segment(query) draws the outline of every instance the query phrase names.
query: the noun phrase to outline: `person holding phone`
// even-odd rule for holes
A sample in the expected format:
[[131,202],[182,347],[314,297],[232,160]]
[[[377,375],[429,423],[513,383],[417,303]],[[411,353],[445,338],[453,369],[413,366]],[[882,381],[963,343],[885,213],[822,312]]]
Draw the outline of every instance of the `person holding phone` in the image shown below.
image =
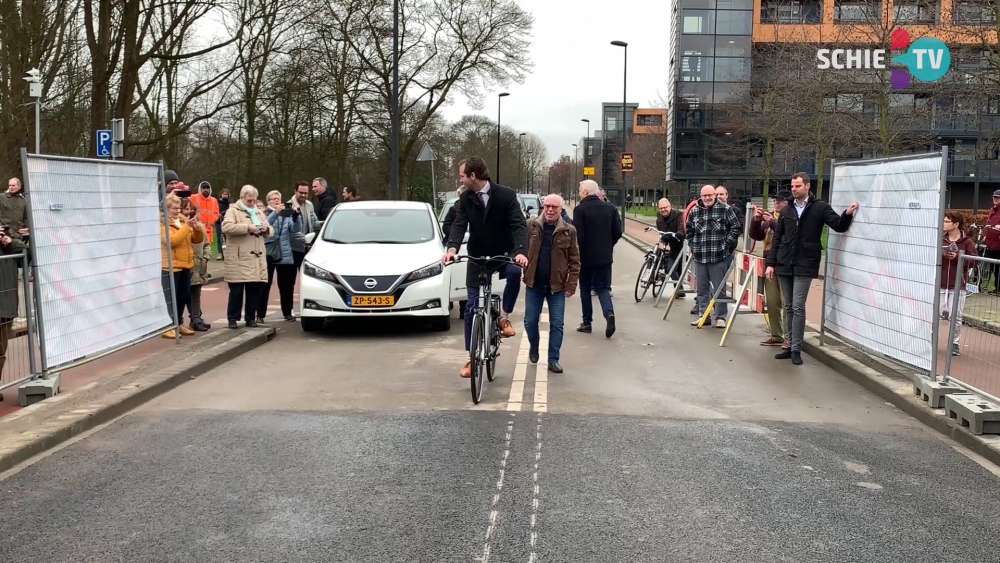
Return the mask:
[[[166,196],[167,218],[160,228],[161,240],[161,265],[162,273],[161,280],[167,305],[173,319],[178,325],[181,336],[189,336],[196,333],[183,325],[182,320],[185,308],[190,309],[191,273],[194,263],[193,245],[203,243],[206,237],[204,228],[195,216],[189,210],[187,214],[182,214],[182,199],[173,193]],[[176,338],[172,328],[162,334],[164,338]],[[171,295],[170,279],[173,276],[174,293]],[[170,245],[170,259],[168,261],[167,244]]]
[[293,239],[301,230],[301,213],[288,202],[282,202],[282,194],[276,189],[267,194],[266,220],[273,227],[273,234],[265,239],[267,262],[267,282],[258,300],[258,322],[262,322],[266,314],[270,291],[276,272],[277,274],[280,303],[284,320],[294,323],[293,308],[294,289],[297,271],[292,250]]
[[264,315],[262,310],[258,316],[257,308],[259,300],[259,294],[267,280],[267,268],[265,255],[264,238],[273,235],[273,229],[264,216],[258,211],[257,202],[258,191],[254,186],[247,184],[240,189],[240,199],[230,206],[223,220],[222,230],[227,239],[230,251],[224,258],[224,278],[229,287],[229,299],[227,309],[228,328],[237,329],[242,308],[247,328],[258,327],[257,319]]
[[[970,237],[962,230],[966,222],[965,217],[962,213],[954,211],[946,211],[944,215],[943,228],[941,277],[940,292],[940,314],[943,319],[948,319],[950,314],[956,315],[956,327],[950,353],[954,356],[960,356],[959,338],[966,295],[965,285],[968,281],[968,275],[975,262],[965,260],[960,282],[958,271],[958,256],[960,251],[972,256],[977,256],[975,245]],[[958,305],[956,310],[952,311],[956,290],[958,294]]]

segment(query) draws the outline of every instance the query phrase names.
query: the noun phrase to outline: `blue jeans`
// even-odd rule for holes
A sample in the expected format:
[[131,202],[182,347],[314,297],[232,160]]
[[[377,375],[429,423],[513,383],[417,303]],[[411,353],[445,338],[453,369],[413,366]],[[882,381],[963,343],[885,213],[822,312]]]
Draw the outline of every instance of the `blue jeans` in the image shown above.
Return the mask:
[[611,265],[597,267],[582,265],[580,276],[580,296],[582,308],[583,323],[587,325],[592,324],[593,316],[592,291],[597,294],[602,309],[602,313],[605,318],[614,312],[610,295],[611,277]]
[[[724,286],[726,274],[728,270],[724,261],[709,264],[698,262],[694,263],[696,283],[697,287],[696,304],[699,315],[703,314],[711,299],[713,291],[721,285],[724,285],[717,299],[727,299],[727,292]],[[714,318],[725,320],[728,315],[728,305],[716,300]]]
[[565,292],[551,292],[550,288],[540,289],[526,287],[525,304],[525,331],[528,338],[531,350],[537,351],[539,344],[539,321],[543,303],[547,299],[549,312],[549,329],[548,364],[559,362],[559,355],[564,333]]
[[[507,282],[503,294],[501,307],[505,313],[510,314],[513,310],[519,295],[522,271],[521,267],[514,264],[506,264],[500,272]],[[470,347],[473,313],[478,301],[479,286],[468,286],[467,291],[467,301],[464,319],[464,336],[465,350],[469,351]]]

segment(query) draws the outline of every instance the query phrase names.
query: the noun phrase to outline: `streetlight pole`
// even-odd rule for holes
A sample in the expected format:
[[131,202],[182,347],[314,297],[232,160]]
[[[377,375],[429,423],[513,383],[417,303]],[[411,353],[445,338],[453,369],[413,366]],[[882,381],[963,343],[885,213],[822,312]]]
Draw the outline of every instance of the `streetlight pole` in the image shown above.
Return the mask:
[[[584,166],[590,166],[589,157],[588,151],[589,153],[590,135],[590,119],[582,119],[581,121],[587,123],[587,134],[584,140]],[[591,176],[584,174],[585,178],[589,179]]]
[[497,144],[496,165],[494,177],[495,183],[500,184],[500,168],[501,146],[501,122],[500,120],[501,116],[500,112],[501,108],[501,99],[504,97],[509,96],[509,93],[505,92],[498,94],[498,108],[497,131]]
[[578,160],[578,148],[579,148],[577,144],[571,144],[574,149],[573,166],[573,182],[578,184],[577,180]]
[[391,134],[390,191],[390,200],[399,200],[399,131],[400,127],[398,111],[399,99],[399,0],[394,0],[393,5],[393,57],[392,88],[390,104],[391,120],[390,118]]
[[[612,41],[610,45],[622,47],[624,51],[623,68],[623,101],[621,127],[622,127],[622,144],[621,153],[624,154],[626,150],[627,128],[626,124],[627,110],[627,49],[628,43],[621,41]],[[625,194],[626,174],[623,169],[621,173],[622,178],[621,185],[621,214],[622,228],[624,228],[626,219],[625,200]]]
[[23,79],[29,83],[29,97],[34,98],[35,120],[35,154],[40,154],[40,104],[42,93],[42,84],[40,75],[40,71],[37,67],[27,71],[27,76]]
[[[526,134],[525,132],[519,134],[518,172],[518,192],[522,192],[525,191],[524,184],[521,180],[521,174],[524,167],[523,162],[523,139]],[[525,170],[525,178],[528,176]]]

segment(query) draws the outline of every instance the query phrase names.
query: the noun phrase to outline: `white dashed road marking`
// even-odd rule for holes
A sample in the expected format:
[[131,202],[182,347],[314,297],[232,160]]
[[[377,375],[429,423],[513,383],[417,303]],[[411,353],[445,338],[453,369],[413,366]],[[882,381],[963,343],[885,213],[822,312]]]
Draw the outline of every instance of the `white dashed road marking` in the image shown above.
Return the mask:
[[489,563],[491,548],[491,542],[500,517],[499,508],[499,503],[503,489],[506,469],[508,460],[511,454],[511,443],[513,431],[514,418],[517,413],[510,413],[506,428],[506,432],[504,450],[500,460],[497,480],[488,518],[488,522],[485,533],[485,538],[482,557],[478,559],[483,563]]

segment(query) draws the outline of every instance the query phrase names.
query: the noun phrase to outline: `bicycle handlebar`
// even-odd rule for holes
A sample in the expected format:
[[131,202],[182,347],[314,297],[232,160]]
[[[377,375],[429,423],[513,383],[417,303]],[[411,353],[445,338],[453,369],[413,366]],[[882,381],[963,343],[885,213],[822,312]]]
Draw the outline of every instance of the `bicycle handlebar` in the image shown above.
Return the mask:
[[675,235],[677,234],[673,232],[669,232],[659,231],[660,230],[653,228],[655,227],[647,226],[649,227],[645,227],[644,231],[648,232],[649,231],[656,231],[661,237],[668,234],[677,236]]

